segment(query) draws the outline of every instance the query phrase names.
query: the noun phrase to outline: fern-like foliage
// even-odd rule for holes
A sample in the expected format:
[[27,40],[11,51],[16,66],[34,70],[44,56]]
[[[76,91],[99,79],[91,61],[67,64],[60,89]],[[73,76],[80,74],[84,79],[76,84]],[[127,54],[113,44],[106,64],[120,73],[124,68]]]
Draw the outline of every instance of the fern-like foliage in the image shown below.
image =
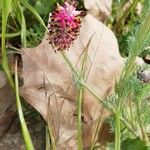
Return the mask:
[[[140,54],[141,56],[143,52],[150,44],[150,2],[149,0],[145,0],[143,3],[143,10],[141,15],[139,18],[131,28],[130,33],[129,31],[126,38],[128,53],[128,57],[125,63],[123,71],[119,81],[116,83],[115,90],[115,94],[112,96],[107,98],[107,102],[110,108],[113,109],[114,114],[115,118],[115,123],[113,127],[111,127],[115,129],[115,133],[116,139],[115,144],[117,145],[119,141],[119,138],[132,138],[136,136],[138,137],[146,143],[149,144],[148,131],[150,121],[149,116],[148,116],[150,112],[150,84],[142,81],[140,74],[143,70],[150,68],[147,64],[147,66],[138,66],[136,63],[136,59]],[[123,120],[121,124],[118,120],[118,119]],[[120,136],[120,131],[123,136]],[[116,149],[120,146],[114,148],[116,148]]]

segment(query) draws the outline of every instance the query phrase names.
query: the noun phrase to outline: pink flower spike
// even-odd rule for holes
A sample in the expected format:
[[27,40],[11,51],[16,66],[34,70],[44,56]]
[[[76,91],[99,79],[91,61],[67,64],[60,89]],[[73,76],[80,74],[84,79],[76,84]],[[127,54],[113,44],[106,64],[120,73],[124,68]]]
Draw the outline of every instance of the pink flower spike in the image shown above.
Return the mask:
[[60,6],[58,3],[55,11],[54,11],[50,17],[51,18],[51,22],[49,23],[50,27],[49,26],[49,31],[48,35],[49,35],[48,39],[51,44],[52,44],[55,49],[59,51],[59,50],[63,50],[68,49],[73,42],[77,37],[78,33],[79,35],[79,30],[81,26],[81,19],[80,17],[81,11],[77,11],[75,6],[74,0],[70,5],[70,3],[66,1],[63,6]]
[[81,11],[76,11],[76,6],[75,8],[74,3],[71,5],[68,3],[66,1],[64,5],[66,6],[66,10],[70,15],[75,16],[82,14],[81,13]]

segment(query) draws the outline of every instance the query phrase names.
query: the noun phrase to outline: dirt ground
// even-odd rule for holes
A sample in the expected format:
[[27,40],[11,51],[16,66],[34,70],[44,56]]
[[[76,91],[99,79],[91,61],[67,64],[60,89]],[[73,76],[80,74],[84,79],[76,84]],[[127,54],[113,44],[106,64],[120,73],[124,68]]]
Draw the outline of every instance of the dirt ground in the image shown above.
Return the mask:
[[[0,150],[25,150],[24,143],[22,135],[18,118],[16,118],[13,122],[10,128],[9,129],[1,139],[0,137]],[[38,121],[31,118],[26,118],[30,133],[34,144],[35,150],[44,150],[44,145],[45,145],[44,141],[45,137],[45,130],[44,121]]]

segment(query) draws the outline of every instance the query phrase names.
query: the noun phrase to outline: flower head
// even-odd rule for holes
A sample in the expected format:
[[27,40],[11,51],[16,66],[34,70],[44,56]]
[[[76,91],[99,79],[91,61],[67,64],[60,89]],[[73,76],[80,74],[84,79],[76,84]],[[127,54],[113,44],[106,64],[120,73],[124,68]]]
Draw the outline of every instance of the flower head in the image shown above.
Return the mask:
[[70,3],[66,1],[63,6],[59,6],[61,5],[57,4],[57,9],[53,12],[52,13],[51,17],[50,15],[51,20],[49,24],[49,28],[48,39],[51,44],[52,44],[55,49],[59,51],[64,50],[69,48],[71,44],[76,38],[79,32],[79,30],[81,26],[81,19],[80,17],[81,11],[77,11],[75,6],[75,2]]

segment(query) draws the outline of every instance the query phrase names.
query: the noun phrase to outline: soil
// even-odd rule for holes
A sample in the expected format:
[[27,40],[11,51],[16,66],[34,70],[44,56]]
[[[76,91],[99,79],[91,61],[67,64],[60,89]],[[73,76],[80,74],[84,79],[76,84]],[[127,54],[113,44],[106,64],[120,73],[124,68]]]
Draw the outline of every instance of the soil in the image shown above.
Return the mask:
[[[9,129],[0,140],[0,150],[25,150],[24,143],[20,127],[19,119],[17,118],[16,118],[11,125]],[[32,139],[35,149],[36,150],[44,150],[44,145],[45,145],[44,141],[45,137],[45,130],[44,121],[42,119],[38,120],[33,119],[28,117],[26,120]]]

